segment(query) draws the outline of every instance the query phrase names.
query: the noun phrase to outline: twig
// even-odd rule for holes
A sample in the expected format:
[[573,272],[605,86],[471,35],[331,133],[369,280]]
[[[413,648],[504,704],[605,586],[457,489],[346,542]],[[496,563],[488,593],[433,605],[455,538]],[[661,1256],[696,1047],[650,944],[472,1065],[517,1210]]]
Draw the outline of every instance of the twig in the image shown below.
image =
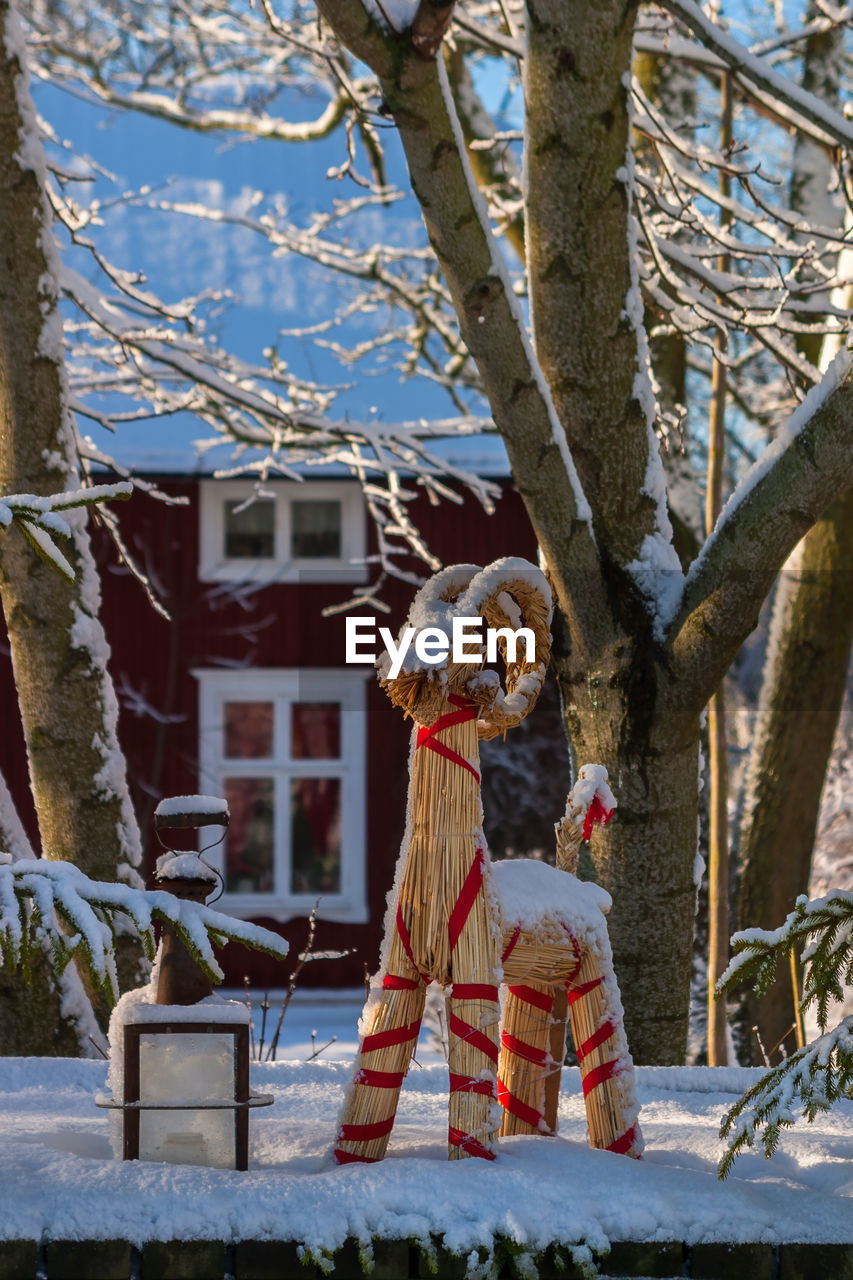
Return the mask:
[[270,1007],[269,994],[265,990],[263,1000],[261,1003],[262,1016],[260,1034],[260,1040],[257,1060],[262,1062],[265,1037],[267,1014]]
[[243,980],[245,995],[245,1002],[249,1015],[250,1041],[251,1054],[252,1060],[255,1060],[255,1045],[254,1028],[252,1014],[252,1007],[250,995],[249,977],[245,975]]
[[[337,1036],[333,1035],[329,1041],[311,1054],[306,1060],[308,1062],[312,1061],[318,1057],[323,1052],[336,1042]],[[315,1041],[316,1031],[312,1031],[312,1049]]]
[[756,1037],[762,1056],[765,1066],[769,1068],[771,1064],[762,1039],[759,1029],[757,1025],[753,1025],[752,1030]]
[[104,1059],[109,1059],[109,1055],[97,1041],[90,1035],[88,1037],[89,1042],[94,1046]]
[[267,1053],[266,1061],[275,1061],[276,1052],[282,1026],[286,1013],[293,996],[299,976],[313,949],[316,927],[316,920],[319,903],[319,898],[310,912],[308,919],[308,935],[305,949],[299,954],[297,964],[290,976],[286,995],[279,1015],[274,1034]]

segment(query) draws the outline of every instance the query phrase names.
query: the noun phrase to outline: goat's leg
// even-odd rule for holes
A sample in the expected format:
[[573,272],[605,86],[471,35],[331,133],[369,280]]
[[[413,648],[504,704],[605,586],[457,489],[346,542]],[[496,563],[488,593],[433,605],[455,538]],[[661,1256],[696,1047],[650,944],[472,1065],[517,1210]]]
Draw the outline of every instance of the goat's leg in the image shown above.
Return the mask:
[[637,1119],[637,1108],[633,1079],[633,1067],[623,1029],[621,1000],[612,966],[587,949],[577,973],[568,986],[569,1011],[574,1042],[579,1063],[591,1146],[639,1157],[643,1146]]
[[449,1061],[450,1083],[448,1144],[450,1159],[472,1156],[494,1159],[494,1142],[499,1124],[499,1110],[496,1103],[496,1072],[498,1057],[499,1012],[497,978],[499,963],[498,950],[482,882],[484,855],[478,850],[466,883],[470,888],[477,879],[476,893],[467,893],[464,888],[450,917],[451,975],[449,1030]]
[[556,1133],[558,1128],[558,1107],[562,1076],[562,1068],[565,1061],[568,1024],[568,1003],[565,983],[561,982],[554,985],[554,1003],[552,1011],[549,1044],[551,1063],[545,1078],[544,1120],[545,1129],[550,1133]]
[[401,1086],[416,1045],[425,1003],[426,983],[407,955],[396,930],[390,944],[386,969],[381,976],[381,984],[370,993],[362,1018],[362,1038],[334,1152],[337,1163],[374,1162],[384,1157],[396,1113]]
[[[509,985],[503,1012],[498,1082],[498,1099],[504,1109],[500,1136],[552,1132],[556,1124],[556,1107],[553,1124],[547,1125],[545,1118],[546,1079],[551,1069],[550,1044],[555,990],[550,983],[531,982]],[[555,1065],[558,1072],[561,1065],[561,1058]]]

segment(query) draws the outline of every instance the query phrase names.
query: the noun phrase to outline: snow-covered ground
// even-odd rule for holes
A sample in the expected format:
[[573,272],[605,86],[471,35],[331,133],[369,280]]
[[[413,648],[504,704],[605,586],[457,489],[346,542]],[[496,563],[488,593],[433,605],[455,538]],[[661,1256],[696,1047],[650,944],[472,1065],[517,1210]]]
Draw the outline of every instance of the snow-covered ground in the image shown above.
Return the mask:
[[[586,1244],[600,1252],[612,1240],[812,1242],[853,1241],[853,1102],[842,1102],[810,1126],[803,1122],[783,1136],[780,1150],[770,1162],[754,1152],[740,1158],[725,1185],[716,1179],[719,1122],[726,1108],[759,1073],[739,1068],[644,1068],[637,1072],[647,1150],[642,1161],[588,1149],[578,1071],[565,1071],[559,1137],[506,1139],[497,1162],[446,1162],[447,1072],[437,1053],[425,1044],[405,1083],[388,1159],[379,1165],[332,1167],[328,1155],[355,1048],[355,1019],[360,998],[333,992],[321,1000],[304,992],[289,1009],[277,1061],[253,1068],[253,1087],[275,1094],[275,1106],[252,1113],[248,1173],[169,1165],[117,1162],[110,1157],[107,1114],[94,1106],[94,1095],[105,1087],[106,1063],[93,1061],[0,1058],[0,1185],[3,1189],[1,1236],[62,1239],[125,1238],[134,1243],[182,1236],[217,1239],[294,1238],[320,1249],[335,1250],[348,1237],[422,1238],[442,1234],[449,1249],[467,1251],[502,1234],[537,1252],[550,1240]],[[337,1043],[309,1063],[314,1029],[316,1048],[336,1033]]]

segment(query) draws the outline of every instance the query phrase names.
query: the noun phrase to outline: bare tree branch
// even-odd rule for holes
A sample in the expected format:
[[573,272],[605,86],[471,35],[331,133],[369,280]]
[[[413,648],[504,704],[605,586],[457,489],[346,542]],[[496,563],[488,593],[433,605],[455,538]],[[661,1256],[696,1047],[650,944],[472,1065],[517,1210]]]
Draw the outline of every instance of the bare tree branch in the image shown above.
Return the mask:
[[430,60],[436,57],[453,18],[456,0],[419,0],[412,23],[411,30],[412,46],[418,56]]
[[[588,518],[588,509],[569,455],[564,434],[533,352],[465,156],[465,147],[458,121],[450,115],[452,107],[443,64],[400,58],[393,78],[380,75],[386,105],[396,119],[407,158],[413,187],[422,204],[427,229],[457,311],[462,337],[477,365],[520,492],[552,576],[560,600],[580,645],[589,644],[607,626],[598,557]],[[355,30],[366,53],[358,0],[320,0],[319,9],[340,34]],[[578,583],[585,583],[583,602],[578,599]]]
[[848,351],[842,351],[820,385],[814,388],[726,505],[715,528],[688,575],[682,604],[669,629],[672,679],[668,714],[678,717],[695,716],[729,666],[745,638],[754,627],[762,604],[785,558],[829,503],[853,483],[853,372]]
[[787,107],[799,118],[810,122],[839,145],[849,147],[853,144],[853,123],[816,96],[804,92],[794,83],[774,70],[766,61],[752,53],[707,16],[692,0],[659,0],[660,5],[686,24],[707,48],[711,49],[747,86],[771,95],[777,114]]

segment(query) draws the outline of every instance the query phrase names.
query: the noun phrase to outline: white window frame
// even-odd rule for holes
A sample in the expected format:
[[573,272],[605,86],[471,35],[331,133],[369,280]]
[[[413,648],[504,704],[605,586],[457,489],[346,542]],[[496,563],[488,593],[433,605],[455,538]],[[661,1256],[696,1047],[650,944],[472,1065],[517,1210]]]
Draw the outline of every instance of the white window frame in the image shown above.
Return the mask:
[[[359,484],[354,481],[266,481],[258,487],[251,479],[217,480],[208,478],[200,481],[199,577],[203,581],[276,582],[291,583],[334,582],[360,583],[367,581],[365,505]],[[244,501],[256,494],[261,499],[271,499],[275,504],[275,550],[272,558],[230,557],[225,556],[225,510],[227,501]],[[341,552],[339,557],[301,558],[291,556],[291,501],[336,501],[341,503]]]
[[[333,777],[341,779],[340,892],[320,895],[319,919],[362,924],[368,921],[366,847],[366,677],[374,673],[349,669],[268,668],[239,670],[199,669],[192,672],[199,682],[199,793],[222,795],[224,777],[273,777],[275,802],[274,890],[269,893],[224,893],[215,907],[241,917],[266,916],[281,922],[311,913],[319,894],[289,892],[290,874],[289,780],[298,777]],[[295,702],[339,702],[341,709],[340,759],[332,761],[289,760],[290,705]],[[227,759],[223,750],[224,703],[233,701],[262,701],[275,703],[273,756],[269,759]],[[210,849],[205,857],[224,875],[224,844]],[[222,828],[210,828],[214,840]]]

